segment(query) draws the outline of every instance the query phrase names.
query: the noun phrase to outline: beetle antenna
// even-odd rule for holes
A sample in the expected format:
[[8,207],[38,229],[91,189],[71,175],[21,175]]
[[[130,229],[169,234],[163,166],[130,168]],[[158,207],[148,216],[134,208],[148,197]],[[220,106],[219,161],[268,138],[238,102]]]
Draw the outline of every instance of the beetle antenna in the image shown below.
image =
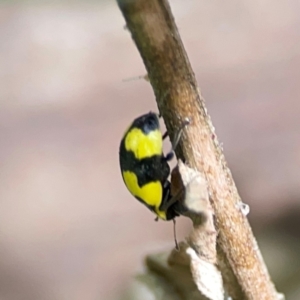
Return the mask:
[[[174,156],[174,152],[179,142],[182,135],[183,130],[185,127],[186,126],[190,124],[190,120],[189,118],[185,118],[184,121],[179,129],[176,133],[174,138],[172,142],[172,147],[170,151],[165,157],[167,161],[170,161]],[[163,139],[164,139],[168,136],[168,132],[165,132],[164,136],[163,134]]]
[[168,136],[168,132],[167,131],[163,134],[162,138],[163,140]]
[[182,134],[183,130],[186,126],[190,124],[190,122],[189,118],[185,118],[184,121],[179,129],[176,134],[172,142],[172,150],[173,152],[176,148],[178,144]]

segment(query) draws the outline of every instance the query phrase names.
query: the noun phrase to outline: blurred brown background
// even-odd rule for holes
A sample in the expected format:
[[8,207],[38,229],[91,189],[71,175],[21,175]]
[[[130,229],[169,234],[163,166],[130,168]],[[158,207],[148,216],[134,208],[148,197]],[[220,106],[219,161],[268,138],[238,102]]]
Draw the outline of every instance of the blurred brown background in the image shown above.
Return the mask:
[[[170,249],[173,245],[172,224],[167,222],[153,222],[154,216],[129,195],[121,179],[118,162],[118,147],[122,134],[133,118],[150,110],[157,110],[150,84],[142,80],[124,81],[129,78],[145,74],[145,69],[128,31],[124,30],[125,23],[115,1],[33,1],[1,2],[0,7],[0,268],[0,299],[9,300],[117,299],[131,280],[131,276],[141,270],[142,259],[146,253]],[[223,1],[172,0],[171,5],[181,34],[219,138],[223,143],[226,156],[243,199],[251,208],[249,218],[259,239],[262,250],[279,290],[287,293],[287,299],[299,299],[300,281],[299,211],[300,207],[299,169],[300,165],[300,80],[300,4],[299,0],[279,1]],[[183,239],[191,224],[181,217],[177,227],[179,239]]]

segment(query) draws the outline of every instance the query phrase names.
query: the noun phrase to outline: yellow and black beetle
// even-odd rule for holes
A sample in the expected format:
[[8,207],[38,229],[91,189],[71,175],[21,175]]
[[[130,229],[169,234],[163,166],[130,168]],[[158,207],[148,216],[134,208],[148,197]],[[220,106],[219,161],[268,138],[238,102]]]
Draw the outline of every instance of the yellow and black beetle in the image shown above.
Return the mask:
[[170,192],[170,183],[168,179],[170,172],[168,161],[172,159],[174,155],[173,151],[179,139],[179,134],[173,146],[172,151],[165,156],[163,153],[163,140],[168,134],[161,134],[158,115],[152,112],[150,112],[135,119],[125,133],[121,141],[119,152],[120,166],[124,182],[127,188],[132,195],[156,214],[158,218],[165,220],[171,220],[180,214],[177,206],[177,202],[172,203],[171,200],[173,198]]

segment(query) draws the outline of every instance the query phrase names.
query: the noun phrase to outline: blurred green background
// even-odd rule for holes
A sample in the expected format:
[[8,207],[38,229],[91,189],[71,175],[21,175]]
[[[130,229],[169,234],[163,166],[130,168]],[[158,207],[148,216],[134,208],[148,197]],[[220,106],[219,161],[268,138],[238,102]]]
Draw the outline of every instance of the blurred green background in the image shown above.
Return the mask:
[[[158,111],[150,84],[143,80],[125,80],[147,73],[128,31],[124,30],[125,23],[115,1],[0,1],[0,260],[0,298],[7,300],[116,299],[123,293],[135,273],[140,271],[145,254],[168,249],[174,246],[172,222],[154,222],[154,216],[130,196],[122,182],[118,162],[118,148],[122,134],[133,118],[150,110]],[[244,202],[248,203],[251,209],[249,219],[259,240],[265,258],[279,291],[286,293],[288,299],[295,300],[300,298],[300,176],[300,101],[300,4],[298,0],[280,1],[223,1],[172,0],[171,4],[179,30],[196,75],[218,135]],[[177,224],[179,240],[184,238],[192,224],[182,217]]]

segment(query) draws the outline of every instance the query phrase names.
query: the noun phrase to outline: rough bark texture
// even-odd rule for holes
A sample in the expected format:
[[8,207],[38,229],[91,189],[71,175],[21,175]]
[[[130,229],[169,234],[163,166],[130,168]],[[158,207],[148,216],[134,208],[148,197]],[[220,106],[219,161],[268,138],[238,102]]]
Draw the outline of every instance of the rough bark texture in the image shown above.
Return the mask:
[[[237,300],[246,299],[253,300],[278,299],[278,295],[270,278],[247,219],[237,207],[241,200],[239,196],[230,171],[227,165],[210,119],[208,115],[193,72],[176,27],[168,2],[164,0],[118,0],[119,6],[125,18],[128,28],[145,64],[151,84],[154,90],[160,112],[163,117],[171,138],[176,128],[180,127],[185,118],[189,118],[192,122],[184,131],[180,144],[176,151],[177,155],[192,167],[203,173],[207,181],[211,203],[214,211],[216,227],[218,232],[218,255],[226,289],[230,292],[232,298]],[[232,279],[227,278],[227,274],[231,274]]]

